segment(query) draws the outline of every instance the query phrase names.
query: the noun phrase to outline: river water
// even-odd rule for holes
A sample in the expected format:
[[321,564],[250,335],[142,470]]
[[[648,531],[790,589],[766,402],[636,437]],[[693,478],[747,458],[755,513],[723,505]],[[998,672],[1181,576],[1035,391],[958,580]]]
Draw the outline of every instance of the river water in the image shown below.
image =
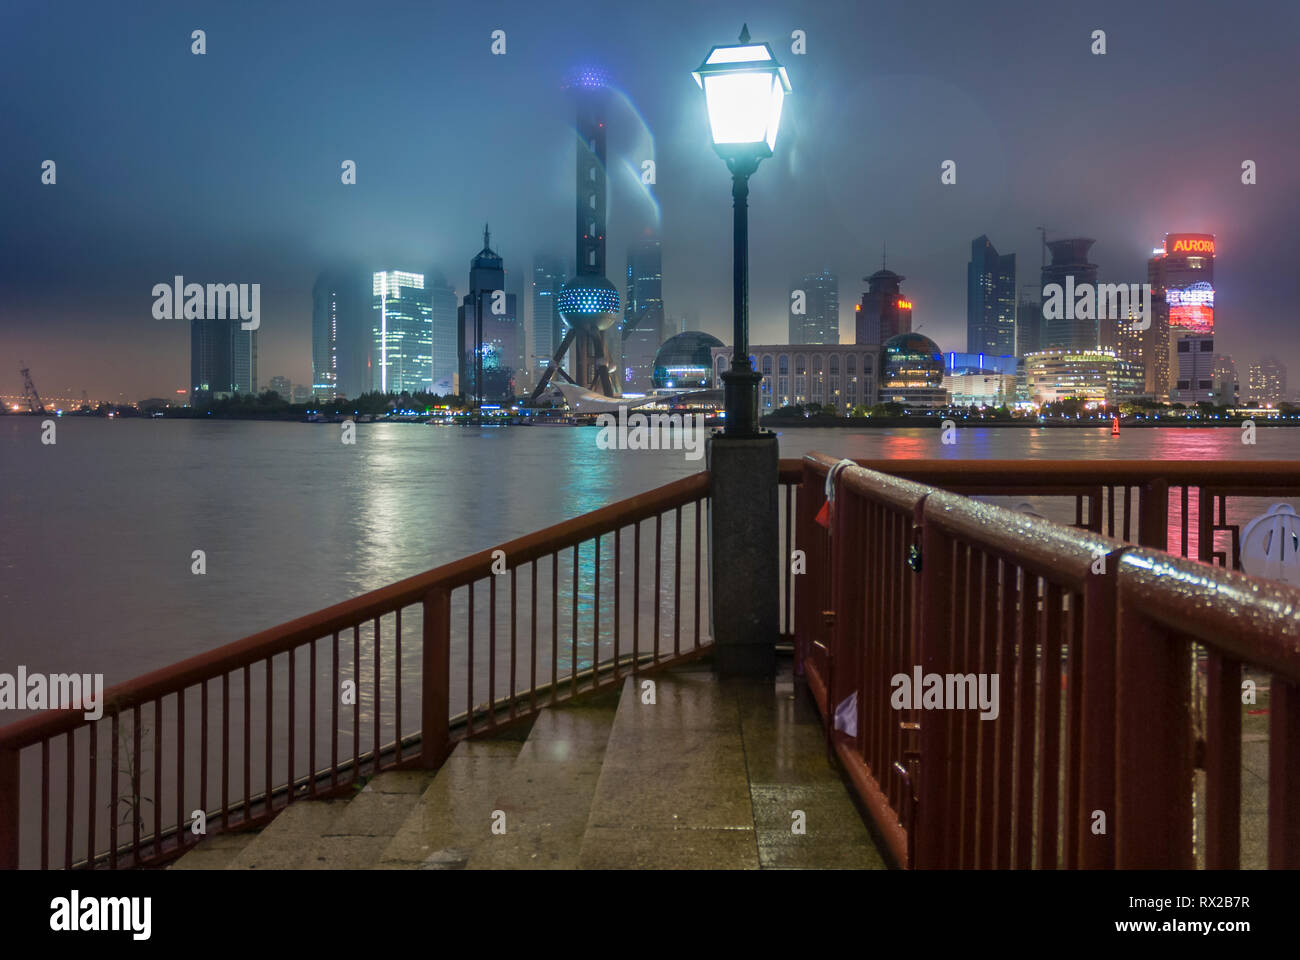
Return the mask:
[[[354,446],[340,443],[339,426],[277,422],[62,419],[54,445],[42,445],[37,417],[0,417],[0,672],[22,663],[32,672],[104,672],[109,685],[703,469],[680,451],[606,451],[596,447],[597,428],[432,427],[419,424],[360,424]],[[934,427],[883,430],[793,429],[779,435],[783,458],[814,450],[837,456],[887,458],[1300,460],[1300,429],[1260,428],[1255,445],[1243,445],[1239,428],[1134,428],[1113,439],[1107,429],[960,428],[954,445],[944,445]],[[190,573],[195,549],[206,552],[206,575]]]

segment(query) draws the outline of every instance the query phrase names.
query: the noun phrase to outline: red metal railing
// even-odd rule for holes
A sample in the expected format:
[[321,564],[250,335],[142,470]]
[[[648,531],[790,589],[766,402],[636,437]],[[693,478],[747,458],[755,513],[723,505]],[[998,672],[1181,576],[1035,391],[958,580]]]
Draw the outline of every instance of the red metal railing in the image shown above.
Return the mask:
[[208,833],[256,826],[297,800],[353,790],[358,778],[396,767],[438,766],[459,738],[486,733],[579,693],[616,685],[628,671],[644,671],[699,655],[709,644],[704,518],[709,475],[700,473],[227,645],[105,691],[105,715],[95,722],[72,710],[33,716],[0,730],[0,866],[117,867],[163,863],[193,845],[195,812],[204,812]]
[[[1193,771],[1206,770],[1205,865],[1239,865],[1241,670],[1243,663],[1272,674],[1269,726],[1268,864],[1300,866],[1300,591],[1033,517],[870,470],[852,467],[837,474],[830,531],[816,523],[832,458],[811,455],[803,460],[795,546],[808,554],[808,573],[796,585],[796,655],[827,722],[830,739],[896,861],[914,867],[1125,867],[1193,865]],[[977,710],[894,709],[894,677],[921,674],[999,677],[997,719],[981,720]],[[1192,668],[1195,643],[1209,649],[1204,730],[1196,736],[1192,722],[1199,683]],[[857,693],[856,733],[834,728],[833,716]],[[1135,472],[1148,491],[1148,520],[1164,502],[1157,476]],[[1165,465],[1175,477],[1185,465]]]
[[[855,460],[860,466],[969,496],[1029,499],[1048,513],[1048,518],[1127,541],[1238,569],[1241,517],[1232,515],[1235,500],[1246,510],[1250,498],[1300,497],[1300,472],[1291,461],[1257,461],[1253,462],[1100,460],[1096,461],[954,460],[895,460]],[[782,474],[793,479],[799,461],[783,460]]]

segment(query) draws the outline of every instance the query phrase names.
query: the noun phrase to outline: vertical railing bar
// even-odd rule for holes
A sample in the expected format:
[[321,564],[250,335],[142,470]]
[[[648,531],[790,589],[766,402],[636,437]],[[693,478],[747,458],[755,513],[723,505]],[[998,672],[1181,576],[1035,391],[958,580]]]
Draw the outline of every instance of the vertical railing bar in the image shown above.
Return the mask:
[[[693,648],[698,649],[700,642],[701,597],[700,593],[701,581],[701,555],[702,551],[701,530],[701,513],[705,498],[695,500],[694,521],[694,551],[695,555],[694,570],[694,610],[693,633]],[[789,563],[785,562],[787,573],[787,632],[789,632],[789,598]]]
[[330,699],[331,707],[331,745],[330,784],[332,789],[337,786],[339,738],[339,709],[341,698],[340,673],[339,631],[335,630],[332,636],[332,686]]
[[496,596],[496,574],[490,574],[488,578],[489,582],[488,665],[488,685],[487,722],[489,729],[495,725],[495,680],[497,655],[496,644],[497,603]]
[[641,521],[637,520],[634,524],[634,543],[633,547],[634,561],[633,581],[634,585],[633,594],[633,650],[632,669],[634,674],[639,673],[639,631],[640,621],[639,616],[641,585],[640,577],[641,563]]
[[138,865],[140,861],[140,808],[142,799],[140,785],[142,754],[141,744],[142,740],[140,721],[140,705],[133,705],[133,740],[132,789],[131,809],[132,821],[132,863]]
[[680,620],[681,598],[681,506],[679,505],[675,510],[674,577],[673,639],[674,656],[680,656]]
[[602,534],[597,533],[594,539],[593,592],[593,633],[592,656],[592,690],[599,688],[599,672],[600,614],[601,548]]
[[551,644],[551,704],[557,701],[559,685],[558,666],[558,607],[559,603],[558,590],[558,551],[551,553],[552,561],[552,573],[551,580],[552,588],[551,617],[552,621]]
[[89,740],[88,806],[87,863],[92,870],[95,866],[96,858],[95,839],[96,835],[97,817],[96,803],[97,795],[97,764],[99,729],[98,723],[88,724]]
[[1132,487],[1127,484],[1123,484],[1123,495],[1124,499],[1123,506],[1123,540],[1127,541],[1131,541],[1132,498]]
[[288,744],[287,758],[286,805],[293,802],[296,796],[295,757],[296,713],[295,707],[296,665],[297,647],[287,650],[288,664],[288,691],[287,714]]
[[244,735],[243,764],[243,789],[244,795],[243,818],[246,823],[251,816],[251,664],[245,664],[243,668],[244,717],[243,730]]
[[1014,852],[1012,867],[1019,869],[1031,869],[1033,864],[1032,836],[1034,823],[1033,789],[1035,766],[1035,718],[1038,628],[1038,577],[1026,569],[1021,569],[1021,588],[1019,592],[1019,609],[1017,667],[1018,665],[1016,714],[1017,728],[1015,764],[1016,783],[1013,821],[1014,829]]
[[308,760],[308,794],[313,797],[317,794],[316,742],[317,738],[316,716],[317,694],[317,638],[310,640],[309,649],[309,720],[308,729],[309,733]]
[[573,548],[571,614],[571,695],[575,695],[577,691],[578,675],[578,625],[579,563],[580,543],[574,543]]
[[510,674],[509,699],[509,718],[513,720],[516,716],[517,662],[517,566],[510,567]]
[[531,614],[530,649],[530,673],[529,696],[530,711],[536,711],[537,661],[537,643],[538,629],[537,606],[537,561],[535,557],[530,563],[530,610]]
[[50,740],[42,739],[41,744],[42,758],[41,765],[42,769],[41,780],[41,823],[40,868],[43,872],[49,869],[50,826]]
[[1012,822],[1016,769],[1014,765],[1016,706],[1018,699],[1016,683],[1017,579],[1021,571],[1005,558],[1001,563],[999,653],[1000,701],[1010,709],[1000,710],[997,722],[997,809],[993,866],[997,869],[1010,869],[1013,841]]
[[[153,753],[154,769],[154,857],[161,855],[162,822],[162,696],[153,701],[153,715],[155,724]],[[68,823],[70,838],[71,822]]]
[[208,769],[209,761],[208,738],[208,717],[209,711],[208,688],[208,678],[200,681],[200,710],[201,714],[200,729],[200,777],[199,800],[198,808],[206,813],[208,809]]
[[394,636],[395,654],[395,749],[394,764],[400,764],[402,757],[402,665],[401,636],[402,610],[400,606],[395,612],[395,632]]
[[660,610],[661,606],[660,595],[661,590],[662,520],[662,514],[658,513],[655,517],[655,548],[654,599],[653,626],[654,631],[653,650],[653,662],[658,664],[659,658],[660,636]]
[[1063,866],[1067,869],[1077,869],[1079,865],[1080,828],[1082,823],[1083,745],[1083,679],[1085,596],[1081,593],[1070,593],[1069,598],[1070,605],[1066,618],[1067,625],[1065,633],[1069,646],[1066,658],[1066,691],[1065,780],[1063,846]]
[[377,615],[374,619],[373,644],[374,653],[373,702],[374,709],[373,722],[373,753],[372,772],[378,774],[380,766],[382,714],[381,681],[381,617]]
[[[111,765],[109,773],[110,779],[110,805],[109,828],[110,841],[109,854],[109,869],[116,869],[117,864],[118,836],[119,776],[119,741],[120,737],[119,722],[120,710],[114,706],[111,722]],[[43,863],[43,870],[47,864]]]
[[[75,790],[75,745],[76,727],[65,733],[65,768],[66,778],[64,868],[70,870],[73,863]],[[161,831],[157,830],[155,834],[155,848],[157,851]],[[157,818],[161,818],[160,801],[155,803]],[[156,762],[155,766],[161,766]]]
[[1241,728],[1242,664],[1210,648],[1207,665],[1207,703],[1205,736],[1206,816],[1205,867],[1212,870],[1240,868],[1241,758],[1242,749]]
[[451,690],[450,673],[451,611],[451,589],[440,586],[429,591],[423,599],[420,689],[421,747],[421,767],[427,770],[435,769],[444,759],[448,751]]
[[1180,487],[1181,516],[1180,521],[1180,542],[1181,556],[1189,557],[1189,535],[1190,519],[1188,514],[1189,510],[1189,484],[1185,483]]
[[466,678],[467,692],[466,736],[472,735],[474,727],[474,646],[475,606],[475,581],[471,580],[468,586],[467,609],[467,674]]
[[613,663],[613,680],[616,684],[620,678],[619,663],[620,650],[621,606],[622,583],[621,578],[621,526],[614,529],[614,588]]
[[1060,779],[1060,647],[1062,620],[1062,591],[1060,585],[1049,581],[1046,585],[1043,608],[1043,630],[1041,646],[1039,723],[1041,743],[1039,762],[1038,857],[1038,869],[1055,869],[1058,864],[1058,847]]
[[[793,537],[793,484],[785,484],[786,505],[785,522],[785,548],[781,560],[784,573],[785,587],[784,633],[789,636],[792,632],[792,610],[793,604],[792,579],[792,565],[791,556],[794,550]],[[697,578],[697,591],[698,585],[699,505],[701,501],[696,501]]]
[[359,622],[353,625],[353,658],[352,662],[354,690],[353,705],[353,728],[352,732],[353,754],[351,769],[351,778],[354,783],[359,779],[360,755],[360,706],[362,695],[361,687]]
[[1273,674],[1270,683],[1270,707],[1268,731],[1268,793],[1267,797],[1268,867],[1275,870],[1300,868],[1300,751],[1300,685]]
[[[992,869],[995,864],[994,838],[996,829],[996,807],[995,788],[997,781],[995,758],[997,730],[997,720],[986,720],[981,717],[978,727],[980,734],[979,761],[979,811],[978,850],[975,865],[982,869]],[[997,676],[998,612],[998,583],[999,560],[993,555],[986,552],[983,556],[982,587],[983,605],[980,641],[979,645],[981,672],[988,677]]]
[[264,813],[269,816],[274,811],[273,790],[273,747],[274,739],[273,716],[273,656],[268,656],[265,660],[265,709],[266,713],[264,755]]
[[177,810],[176,831],[177,848],[185,847],[185,831],[183,827],[186,820],[184,805],[185,765],[185,701],[186,689],[183,687],[177,691],[177,750],[176,754],[177,774],[176,803]]
[[228,671],[222,675],[222,770],[221,776],[222,806],[222,824],[223,830],[229,828],[229,815],[230,805],[229,801],[230,757],[230,720],[229,715],[230,675]]

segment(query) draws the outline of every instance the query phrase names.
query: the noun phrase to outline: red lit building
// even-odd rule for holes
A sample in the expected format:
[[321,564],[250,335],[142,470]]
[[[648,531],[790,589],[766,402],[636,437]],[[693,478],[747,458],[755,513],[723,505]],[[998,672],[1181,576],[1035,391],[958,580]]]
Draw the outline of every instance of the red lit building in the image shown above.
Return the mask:
[[901,282],[906,278],[883,268],[865,279],[869,286],[855,312],[855,336],[857,345],[878,346],[895,336],[912,331],[912,302],[901,294]]

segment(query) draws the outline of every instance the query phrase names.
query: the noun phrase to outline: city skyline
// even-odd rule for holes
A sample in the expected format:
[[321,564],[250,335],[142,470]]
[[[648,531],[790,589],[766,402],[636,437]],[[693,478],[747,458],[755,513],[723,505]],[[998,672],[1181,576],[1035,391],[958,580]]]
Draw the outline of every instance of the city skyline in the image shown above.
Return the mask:
[[[341,5],[310,21],[248,7],[157,16],[111,46],[97,44],[108,14],[89,7],[67,21],[38,6],[18,4],[6,10],[5,84],[19,123],[0,166],[10,186],[0,204],[8,259],[0,269],[0,394],[19,393],[21,360],[49,393],[170,397],[187,382],[190,325],[149,316],[152,285],[181,273],[200,282],[261,283],[260,371],[311,383],[312,287],[327,263],[359,259],[379,270],[441,268],[460,294],[466,239],[490,219],[507,262],[522,276],[538,253],[567,250],[572,230],[573,120],[560,83],[567,70],[597,54],[616,87],[609,146],[611,278],[625,271],[624,251],[649,227],[663,240],[663,300],[699,314],[701,329],[729,339],[728,182],[708,144],[703,109],[688,72],[710,45],[734,36],[740,14],[712,9],[685,30],[662,12],[620,11],[617,31],[601,18],[562,28],[523,4],[507,4],[494,19],[396,6],[453,37],[443,69],[481,79],[474,103],[435,96],[439,72],[421,62],[416,38],[352,41]],[[1141,282],[1151,249],[1168,231],[1216,234],[1217,353],[1300,364],[1300,340],[1293,331],[1298,280],[1289,266],[1296,130],[1267,120],[1289,109],[1275,79],[1300,16],[1283,6],[1263,6],[1249,30],[1208,4],[1189,3],[1179,19],[1108,3],[1031,25],[1018,5],[1000,4],[998,17],[958,10],[942,20],[891,10],[869,31],[870,67],[862,67],[851,28],[865,15],[842,3],[805,11],[757,2],[744,12],[754,35],[782,50],[795,84],[782,148],[752,183],[752,341],[780,342],[788,325],[788,278],[823,269],[841,278],[840,340],[852,341],[852,311],[886,242],[893,268],[907,276],[915,328],[950,350],[965,343],[968,244],[983,233],[1034,273],[1042,224],[1051,239],[1087,236],[1103,282]],[[503,105],[500,121],[485,126],[482,150],[425,149],[425,129],[464,127],[486,101]],[[388,108],[424,118],[408,144],[372,137],[373,122]],[[1197,66],[1198,98],[1162,97],[1187,79],[1183,66],[1213,26],[1217,57]],[[229,135],[158,139],[158,117],[183,116]],[[1043,78],[1050,62],[1070,76],[1027,83],[993,62],[1003,48],[1016,50],[1019,72]],[[1098,24],[1109,30],[1109,53],[1092,57],[1086,38]],[[388,57],[412,74],[399,85],[372,67]],[[489,53],[490,31],[504,24],[511,46],[503,58]],[[189,53],[189,31],[199,25],[209,33],[205,56]],[[259,83],[289,87],[275,102],[256,103]],[[52,38],[36,50],[16,47],[11,38],[35,34]],[[790,55],[789,34],[807,31],[808,54]],[[1242,161],[1258,164],[1258,184],[1241,184]],[[940,184],[940,163],[956,162],[956,184]],[[344,160],[357,163],[356,185],[339,182]],[[56,184],[40,183],[45,159],[57,161]],[[1257,111],[1225,110],[1249,90]],[[1052,36],[1042,53],[1017,39]],[[876,138],[886,116],[902,137]],[[655,162],[654,184],[643,183],[643,160]],[[309,128],[324,118],[336,130],[330,137]],[[327,60],[351,80],[339,90]],[[281,52],[278,35],[300,38]]]

